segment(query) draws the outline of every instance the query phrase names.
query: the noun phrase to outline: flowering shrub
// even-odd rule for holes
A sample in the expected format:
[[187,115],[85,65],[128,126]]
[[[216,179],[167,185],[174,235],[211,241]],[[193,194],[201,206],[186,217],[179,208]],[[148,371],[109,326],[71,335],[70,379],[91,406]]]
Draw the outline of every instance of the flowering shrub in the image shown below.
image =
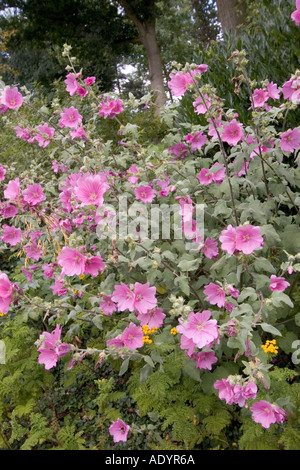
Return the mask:
[[[299,128],[286,129],[287,114],[296,112],[300,99],[300,71],[295,71],[282,85],[267,81],[254,89],[247,75],[247,61],[244,51],[235,51],[230,58],[239,72],[240,86],[247,87],[252,120],[245,122],[217,96],[214,88],[201,82],[202,74],[210,73],[207,64],[174,66],[168,85],[175,98],[191,93],[195,112],[205,117],[206,125],[176,122],[180,102],[175,102],[161,111],[158,124],[166,129],[159,143],[145,140],[145,129],[136,124],[136,115],[146,115],[151,127],[150,96],[124,101],[112,96],[98,95],[96,77],[84,77],[74,67],[68,45],[62,53],[70,59],[63,89],[48,107],[36,108],[29,93],[5,85],[1,97],[5,126],[15,133],[16,148],[20,139],[28,144],[28,156],[43,151],[44,166],[30,165],[22,174],[1,162],[1,254],[0,295],[1,324],[0,361],[2,365],[0,394],[3,399],[1,437],[4,447],[30,448],[105,449],[112,448],[181,449],[226,448],[257,449],[299,448],[299,376],[296,369],[300,330],[298,280],[300,267],[299,220]],[[41,119],[32,126],[31,119],[34,114]]]

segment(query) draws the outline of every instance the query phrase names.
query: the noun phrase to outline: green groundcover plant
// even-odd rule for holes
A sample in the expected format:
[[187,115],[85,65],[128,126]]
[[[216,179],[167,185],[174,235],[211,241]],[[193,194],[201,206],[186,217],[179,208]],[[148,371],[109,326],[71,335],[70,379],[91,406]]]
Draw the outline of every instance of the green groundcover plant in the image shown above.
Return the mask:
[[[300,261],[299,217],[299,166],[300,128],[286,128],[287,114],[295,114],[300,101],[300,70],[296,70],[284,83],[254,82],[247,75],[247,57],[244,50],[232,51],[231,58],[250,111],[247,123],[201,78],[210,71],[206,64],[175,65],[168,84],[175,101],[154,115],[151,94],[138,100],[132,96],[126,101],[112,94],[98,95],[96,77],[84,77],[66,44],[62,55],[68,59],[66,78],[59,84],[51,104],[46,104],[26,90],[3,84],[1,98],[2,130],[28,164],[24,169],[10,159],[0,165],[1,204],[0,343],[1,448],[27,450],[190,449],[299,449],[300,401],[299,367],[300,345],[299,279]],[[203,125],[178,120],[181,97],[189,95]],[[298,23],[299,4],[291,19]]]

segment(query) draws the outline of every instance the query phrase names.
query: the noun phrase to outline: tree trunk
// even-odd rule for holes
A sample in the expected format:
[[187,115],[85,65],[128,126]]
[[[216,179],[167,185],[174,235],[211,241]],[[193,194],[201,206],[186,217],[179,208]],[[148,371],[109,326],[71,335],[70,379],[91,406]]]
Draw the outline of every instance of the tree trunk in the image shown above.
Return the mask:
[[216,0],[218,11],[218,15],[223,31],[233,31],[233,32],[237,31],[239,25],[243,24],[246,18],[247,13],[246,6],[244,0],[240,1],[241,0]]
[[156,23],[154,15],[149,21],[140,21],[136,13],[126,0],[117,0],[118,2],[124,9],[126,16],[133,21],[139,32],[140,39],[146,51],[148,60],[149,77],[151,88],[154,93],[155,114],[158,115],[162,106],[166,104],[166,96],[164,84],[162,63],[160,51],[156,37]]

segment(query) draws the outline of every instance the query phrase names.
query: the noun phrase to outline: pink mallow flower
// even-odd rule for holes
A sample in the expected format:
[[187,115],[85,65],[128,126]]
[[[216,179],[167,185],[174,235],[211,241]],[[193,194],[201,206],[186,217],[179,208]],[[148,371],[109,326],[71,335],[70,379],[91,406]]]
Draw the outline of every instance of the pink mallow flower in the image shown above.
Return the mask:
[[140,200],[145,203],[152,202],[155,197],[156,193],[156,191],[152,188],[151,187],[146,185],[141,185],[143,186],[140,186],[135,189],[135,193],[136,199]]
[[77,80],[74,74],[70,73],[67,76],[66,74],[66,78],[64,81],[66,84],[66,91],[72,96],[77,92],[78,84]]
[[187,339],[192,340],[195,345],[200,349],[206,346],[209,347],[213,344],[214,340],[219,340],[219,335],[217,323],[216,319],[210,319],[212,313],[208,310],[203,310],[205,311],[196,313],[191,312],[188,316],[187,322],[183,322],[183,320],[180,320],[180,325],[176,327],[178,332],[184,335]]
[[131,349],[137,349],[143,347],[144,343],[143,342],[143,335],[144,337],[143,331],[141,326],[137,326],[132,322],[130,322],[129,326],[126,328],[124,330],[120,337],[120,338],[126,348]]
[[264,107],[265,104],[269,98],[269,95],[267,90],[265,89],[255,89],[253,93],[253,100],[254,108],[261,107],[259,108]]
[[117,421],[113,421],[109,428],[109,432],[112,437],[113,435],[113,439],[115,443],[122,441],[125,442],[127,441],[127,437],[130,430],[130,426],[126,424],[119,418],[118,417]]
[[216,240],[208,238],[206,238],[202,247],[201,250],[207,258],[211,259],[213,258],[217,258],[219,253],[218,246],[218,244]]
[[215,355],[214,351],[199,351],[195,356],[196,364],[197,368],[202,369],[212,370],[212,365],[218,361],[217,357]]
[[289,285],[290,287],[290,283],[285,280],[286,279],[282,277],[278,277],[274,275],[271,275],[271,279],[270,277],[271,283],[269,287],[270,287],[271,291],[284,291]]
[[227,379],[217,380],[214,385],[215,389],[219,390],[219,398],[226,401],[226,403],[230,405],[235,403],[242,408],[245,404],[247,399],[255,398],[258,390],[257,385],[251,380],[244,384],[240,382],[238,378],[234,376],[229,376]]
[[102,274],[105,268],[105,265],[101,256],[93,256],[95,257],[88,258],[86,259],[85,264],[85,268],[84,272],[85,274],[89,274],[93,277],[97,276],[99,272],[99,270]]
[[23,97],[21,93],[19,92],[17,87],[11,88],[8,86],[6,86],[3,91],[1,95],[0,100],[1,104],[5,106],[10,109],[16,109],[20,107],[22,105],[23,101]]
[[57,258],[57,263],[62,267],[62,271],[66,276],[80,275],[85,273],[85,268],[86,258],[80,253],[75,249],[68,247],[63,247],[62,252]]
[[19,196],[20,192],[19,178],[18,177],[13,180],[10,180],[8,183],[6,188],[3,193],[5,198],[11,201],[15,201]]
[[221,131],[221,138],[223,142],[227,142],[230,146],[234,146],[244,138],[244,133],[242,129],[242,124],[238,123],[236,119],[232,119],[228,124],[224,124],[224,129],[222,133]]
[[43,125],[39,125],[38,128],[39,133],[35,135],[34,140],[38,142],[39,146],[43,147],[44,148],[49,145],[50,141],[54,134],[55,130],[55,128],[51,127],[46,123]]
[[148,310],[146,313],[138,314],[137,317],[140,322],[141,326],[148,325],[150,329],[154,328],[158,328],[162,326],[163,324],[164,319],[166,316],[161,308],[155,308]]
[[102,300],[100,301],[99,302],[99,306],[101,309],[103,314],[106,315],[111,315],[117,310],[117,306],[116,305],[112,300],[112,296],[103,296]]
[[23,236],[21,229],[14,226],[3,225],[3,233],[1,237],[1,239],[4,243],[8,243],[10,246],[14,246],[20,243],[21,240]]
[[42,250],[41,247],[36,244],[36,242],[34,242],[30,244],[25,246],[24,249],[26,254],[28,258],[35,260],[33,261],[38,261],[40,258],[42,254]]
[[121,282],[121,285],[116,285],[114,291],[112,295],[112,300],[117,303],[118,309],[119,311],[123,311],[127,309],[132,312],[136,309],[139,314],[147,313],[148,311],[156,306],[157,300],[155,296],[156,291],[156,287],[150,287],[150,283],[143,284],[136,282],[134,286],[134,291],[131,290],[129,286]]
[[101,102],[99,106],[99,115],[105,119],[109,117],[109,118],[113,119],[115,116],[119,114],[124,110],[122,101],[119,99],[114,100],[110,100],[110,97],[107,97],[106,101]]
[[81,206],[94,205],[98,206],[102,206],[104,199],[103,197],[105,193],[110,187],[107,180],[106,175],[99,173],[94,175],[88,174],[80,177],[77,181],[77,183],[74,189],[74,193],[77,199],[81,200]]
[[51,333],[44,331],[41,336],[42,342],[41,346],[38,348],[39,356],[38,360],[39,364],[44,364],[46,370],[53,368],[57,363],[58,358],[64,356],[71,350],[71,344],[61,342],[61,328],[59,323]]
[[192,76],[188,73],[184,73],[180,71],[175,74],[174,73],[170,73],[170,81],[168,81],[168,86],[175,97],[179,97],[183,95],[188,89],[189,85],[193,83],[193,81]]
[[43,192],[42,188],[40,184],[34,183],[35,184],[28,185],[25,190],[21,191],[25,202],[29,203],[31,206],[35,206],[40,204],[40,203],[46,199],[46,197]]
[[294,130],[290,129],[282,134],[281,133],[280,144],[281,149],[285,152],[292,152],[300,147],[300,131],[296,128],[292,129]]
[[296,26],[299,26],[300,24],[300,0],[296,0],[296,10],[292,12],[291,17],[291,19],[295,22]]
[[63,112],[60,114],[61,118],[59,121],[60,126],[63,127],[76,128],[77,126],[81,124],[82,118],[77,109],[72,106],[70,108],[66,108],[66,107],[63,108]]
[[251,225],[237,227],[236,229],[229,225],[226,230],[222,230],[220,238],[222,250],[232,254],[236,251],[241,251],[245,254],[249,254],[264,244],[263,238],[260,234],[260,227],[256,227]]
[[5,178],[6,170],[4,166],[2,165],[0,165],[0,181],[3,181]]
[[3,313],[7,313],[11,302],[13,301],[13,293],[14,287],[13,285],[6,274],[0,271],[0,312]]
[[226,294],[224,290],[219,286],[213,283],[209,283],[208,285],[204,286],[204,294],[207,296],[206,299],[211,305],[216,305],[221,308],[225,305],[225,298]]
[[277,406],[263,400],[256,402],[249,408],[252,413],[252,419],[257,423],[261,424],[265,428],[269,428],[271,424],[277,423],[281,424],[286,418],[286,412],[282,408],[278,408]]
[[51,290],[52,288],[53,295],[63,296],[68,292],[68,288],[64,288],[63,280],[58,277],[56,277],[53,285],[50,286]]
[[191,145],[191,149],[194,153],[197,150],[199,150],[206,144],[207,138],[202,132],[199,131],[194,134],[189,134],[184,137],[187,143],[188,143]]
[[260,234],[260,227],[256,227],[252,225],[248,225],[246,226],[241,226],[237,227],[236,232],[236,249],[243,252],[244,254],[248,254],[252,253],[256,249],[263,245],[263,238]]

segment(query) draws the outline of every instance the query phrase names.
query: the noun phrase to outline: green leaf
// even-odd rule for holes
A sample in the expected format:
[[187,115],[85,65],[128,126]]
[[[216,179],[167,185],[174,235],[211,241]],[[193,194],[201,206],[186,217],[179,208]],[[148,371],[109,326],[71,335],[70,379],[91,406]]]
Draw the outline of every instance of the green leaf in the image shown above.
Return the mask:
[[120,368],[119,375],[121,376],[125,374],[127,372],[129,364],[129,358],[126,358],[122,363],[122,364]]
[[266,323],[261,323],[260,325],[262,329],[266,332],[268,332],[274,335],[275,336],[282,336],[281,332],[278,329],[271,325]]
[[140,382],[143,383],[144,383],[147,379],[153,372],[153,367],[152,367],[148,364],[144,364],[146,365],[142,367],[140,371]]
[[288,305],[289,305],[292,309],[294,305],[292,301],[288,295],[282,292],[278,291],[274,291],[271,296],[272,302],[272,304],[276,307],[280,307],[282,303]]

